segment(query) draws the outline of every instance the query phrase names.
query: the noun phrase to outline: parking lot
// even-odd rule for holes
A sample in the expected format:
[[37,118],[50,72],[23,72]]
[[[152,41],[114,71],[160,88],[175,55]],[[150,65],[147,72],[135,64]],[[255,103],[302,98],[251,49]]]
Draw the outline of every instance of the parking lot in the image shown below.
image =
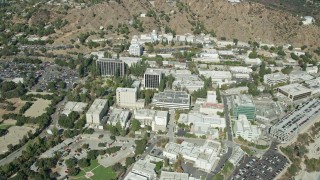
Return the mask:
[[275,179],[275,178],[281,171],[285,169],[289,162],[286,157],[272,150],[268,150],[260,160],[256,157],[248,156],[250,157],[245,157],[241,164],[236,169],[234,172],[232,179],[234,180],[241,179],[251,180],[266,179],[270,180]]

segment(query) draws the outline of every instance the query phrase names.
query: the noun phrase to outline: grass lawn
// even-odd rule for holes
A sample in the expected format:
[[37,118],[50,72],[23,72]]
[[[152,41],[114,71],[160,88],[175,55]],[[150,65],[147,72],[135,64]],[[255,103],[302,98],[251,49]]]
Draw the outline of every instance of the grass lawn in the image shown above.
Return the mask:
[[112,167],[108,167],[106,168],[100,165],[97,160],[93,160],[92,162],[91,160],[91,164],[89,167],[83,168],[81,172],[76,176],[70,179],[84,180],[88,180],[87,179],[85,176],[86,172],[90,172],[90,171],[95,175],[90,178],[90,179],[94,180],[98,180],[102,179],[105,180],[109,180],[116,179],[117,175],[117,173],[112,170]]
[[7,129],[13,125],[7,124],[0,124],[0,129],[4,129],[3,130]]

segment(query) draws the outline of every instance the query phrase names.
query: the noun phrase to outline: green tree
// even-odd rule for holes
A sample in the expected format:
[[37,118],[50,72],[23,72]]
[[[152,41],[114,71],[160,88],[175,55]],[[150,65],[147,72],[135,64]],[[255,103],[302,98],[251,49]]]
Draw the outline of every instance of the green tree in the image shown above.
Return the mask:
[[78,165],[82,168],[84,168],[90,166],[90,160],[86,158],[83,158],[78,161]]
[[128,167],[132,164],[135,163],[135,158],[133,157],[127,157],[126,160],[125,165],[126,163],[126,167]]
[[134,119],[133,119],[131,123],[131,130],[133,131],[137,131],[141,128],[141,124],[138,120]]

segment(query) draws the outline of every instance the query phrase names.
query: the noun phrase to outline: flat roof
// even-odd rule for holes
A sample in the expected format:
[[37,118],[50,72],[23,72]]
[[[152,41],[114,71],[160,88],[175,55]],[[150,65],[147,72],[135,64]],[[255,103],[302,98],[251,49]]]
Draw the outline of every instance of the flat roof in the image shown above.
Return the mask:
[[189,179],[189,175],[187,173],[183,173],[173,172],[162,171],[161,173],[160,180],[187,180]]
[[79,112],[83,112],[87,105],[87,103],[77,102],[68,101],[65,106],[62,113],[63,114],[69,115],[72,111]]
[[145,74],[152,75],[160,75],[164,72],[163,71],[159,69],[155,69],[147,68],[145,72]]
[[116,90],[116,92],[137,92],[137,88],[124,88],[118,87]]
[[145,174],[149,174],[147,175],[153,176],[154,173],[155,175],[154,169],[156,166],[155,164],[147,162],[146,160],[141,160],[141,159],[137,161],[134,165],[132,169],[133,174],[134,173],[137,172],[141,172]]
[[87,112],[87,113],[92,114],[99,114],[105,107],[106,106],[108,105],[108,101],[105,99],[95,99],[93,103],[90,107],[88,111]]
[[303,86],[303,85],[296,83],[292,84],[291,84],[279,87],[277,88],[279,89],[286,92],[291,95],[296,96],[294,95],[299,95],[305,93],[310,92],[312,91],[308,88]]
[[253,107],[255,106],[253,102],[252,96],[251,95],[241,94],[240,95],[232,96],[234,97],[233,99],[233,103],[237,106],[253,106]]
[[162,102],[163,103],[167,103],[184,104],[189,105],[190,103],[190,95],[187,93],[183,91],[177,91],[165,90],[164,92],[160,92],[155,94],[152,100],[152,103]]
[[271,74],[265,74],[264,77],[266,79],[274,80],[278,80],[287,79],[288,77],[288,75],[281,73],[275,73]]

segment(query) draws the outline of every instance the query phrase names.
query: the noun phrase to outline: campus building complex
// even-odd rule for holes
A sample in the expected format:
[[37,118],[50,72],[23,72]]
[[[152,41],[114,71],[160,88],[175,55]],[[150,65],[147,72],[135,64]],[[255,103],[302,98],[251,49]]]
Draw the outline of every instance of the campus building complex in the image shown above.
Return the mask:
[[268,74],[264,75],[264,83],[270,86],[272,86],[282,83],[287,83],[289,80],[289,76],[285,74],[279,73],[275,73],[271,74]]
[[132,108],[143,108],[144,106],[144,99],[138,100],[137,96],[138,90],[137,88],[117,88],[116,91],[116,99],[117,105],[121,107]]

